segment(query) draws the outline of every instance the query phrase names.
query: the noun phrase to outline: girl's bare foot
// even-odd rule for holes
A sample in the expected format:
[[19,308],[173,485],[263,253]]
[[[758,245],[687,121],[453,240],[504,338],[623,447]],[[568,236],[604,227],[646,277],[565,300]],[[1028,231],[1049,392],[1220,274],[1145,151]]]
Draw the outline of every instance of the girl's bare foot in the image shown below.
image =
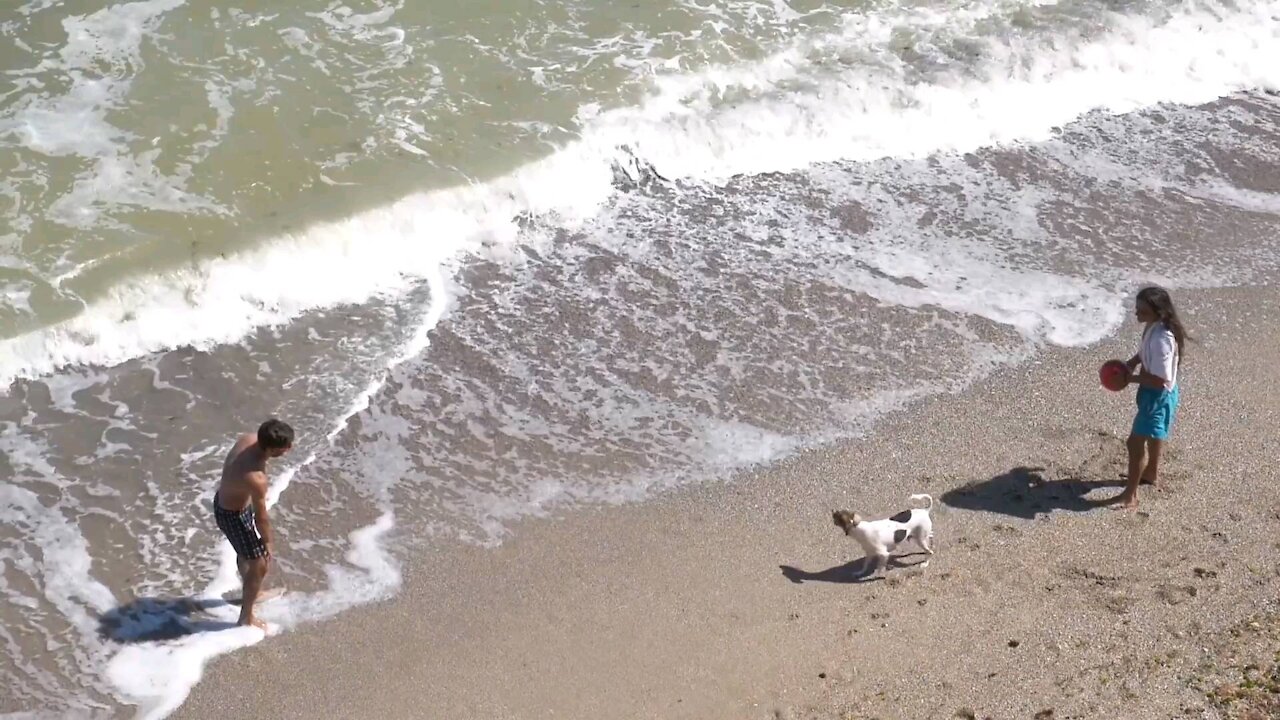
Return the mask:
[[1125,511],[1136,509],[1139,505],[1136,494],[1131,496],[1126,493],[1118,496],[1113,500],[1112,509]]

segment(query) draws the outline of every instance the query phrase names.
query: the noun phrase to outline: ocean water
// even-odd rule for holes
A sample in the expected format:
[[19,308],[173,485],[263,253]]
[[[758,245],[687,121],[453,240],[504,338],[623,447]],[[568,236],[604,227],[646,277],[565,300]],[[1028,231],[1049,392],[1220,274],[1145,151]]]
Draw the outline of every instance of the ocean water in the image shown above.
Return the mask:
[[0,713],[57,717],[162,717],[180,704],[210,658],[264,640],[259,631],[228,627],[236,612],[218,599],[235,585],[233,562],[207,511],[222,458],[233,437],[275,414],[300,430],[298,449],[272,474],[284,598],[262,607],[277,633],[395,593],[411,554],[445,543],[499,544],[518,520],[592,503],[631,503],[869,431],[879,416],[1031,358],[1045,345],[1086,346],[1125,321],[1128,296],[1143,281],[1186,287],[1274,283],[1280,259],[1280,2],[752,1],[278,2],[265,12],[183,0],[95,3],[36,0],[0,8],[0,548]]

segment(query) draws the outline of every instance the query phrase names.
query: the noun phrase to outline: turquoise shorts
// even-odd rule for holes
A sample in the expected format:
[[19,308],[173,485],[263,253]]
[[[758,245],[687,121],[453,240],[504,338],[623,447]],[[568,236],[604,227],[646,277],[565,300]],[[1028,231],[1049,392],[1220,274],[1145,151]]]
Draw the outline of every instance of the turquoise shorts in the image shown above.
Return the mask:
[[1139,387],[1136,396],[1137,411],[1132,428],[1132,434],[1159,440],[1167,439],[1174,421],[1179,401],[1179,388],[1176,384],[1172,389],[1158,389],[1146,386]]

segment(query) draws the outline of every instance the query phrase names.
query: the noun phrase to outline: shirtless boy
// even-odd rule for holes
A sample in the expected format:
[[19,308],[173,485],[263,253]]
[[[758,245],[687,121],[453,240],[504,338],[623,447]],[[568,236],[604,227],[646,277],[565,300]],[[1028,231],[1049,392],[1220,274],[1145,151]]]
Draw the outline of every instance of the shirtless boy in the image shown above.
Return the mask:
[[237,565],[243,585],[239,625],[253,625],[266,631],[266,624],[254,616],[254,608],[273,553],[272,531],[266,504],[268,481],[265,473],[267,461],[284,455],[292,448],[294,437],[293,429],[287,424],[274,418],[262,423],[256,434],[245,434],[239,437],[226,458],[221,480],[213,501],[215,521],[237,553]]

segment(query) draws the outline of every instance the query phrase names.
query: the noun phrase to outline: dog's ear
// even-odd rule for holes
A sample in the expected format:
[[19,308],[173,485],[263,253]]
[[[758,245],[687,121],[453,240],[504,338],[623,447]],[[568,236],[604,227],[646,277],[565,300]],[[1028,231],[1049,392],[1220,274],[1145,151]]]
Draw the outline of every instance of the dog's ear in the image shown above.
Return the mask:
[[838,510],[833,512],[832,516],[834,524],[839,527],[847,533],[852,526],[856,523],[856,515],[846,510]]
[[858,514],[854,513],[851,520],[852,525],[855,526],[863,522],[862,518]]

